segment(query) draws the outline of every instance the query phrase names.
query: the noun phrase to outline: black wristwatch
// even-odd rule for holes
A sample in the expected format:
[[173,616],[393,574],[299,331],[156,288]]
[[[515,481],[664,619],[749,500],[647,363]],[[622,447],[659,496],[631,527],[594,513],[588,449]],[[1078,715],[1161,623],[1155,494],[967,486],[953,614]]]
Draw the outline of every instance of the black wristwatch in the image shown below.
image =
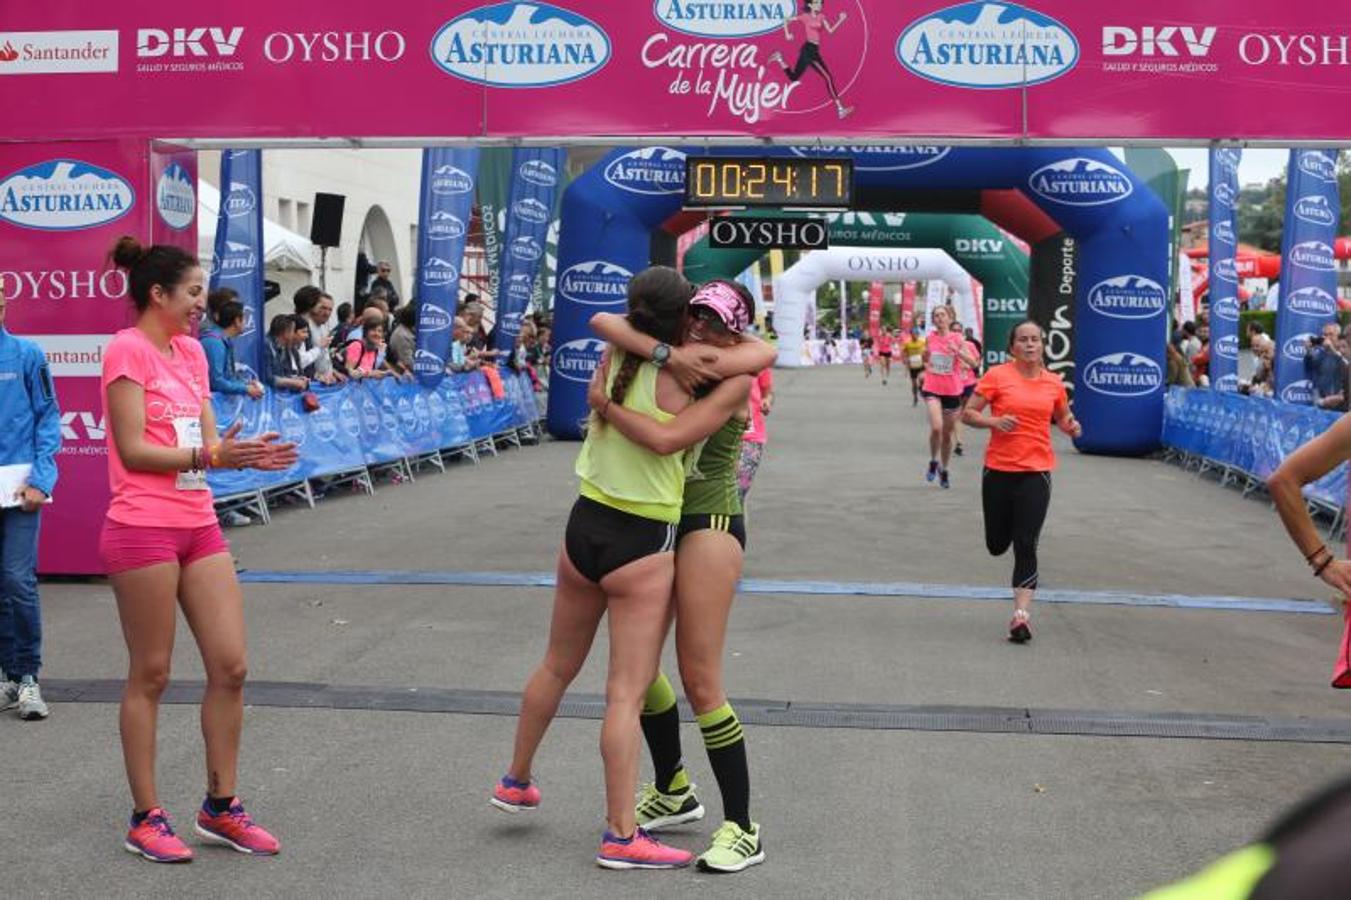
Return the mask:
[[672,350],[671,346],[665,343],[658,343],[651,352],[651,361],[656,367],[660,368],[666,365],[669,360]]

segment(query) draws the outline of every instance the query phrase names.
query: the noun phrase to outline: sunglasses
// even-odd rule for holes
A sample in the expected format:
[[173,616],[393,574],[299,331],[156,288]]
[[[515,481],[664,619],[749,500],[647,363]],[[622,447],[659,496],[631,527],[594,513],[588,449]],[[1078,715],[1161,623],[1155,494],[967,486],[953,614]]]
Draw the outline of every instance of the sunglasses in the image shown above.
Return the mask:
[[731,331],[718,313],[712,309],[702,306],[692,307],[691,314],[692,318],[714,333],[727,336]]

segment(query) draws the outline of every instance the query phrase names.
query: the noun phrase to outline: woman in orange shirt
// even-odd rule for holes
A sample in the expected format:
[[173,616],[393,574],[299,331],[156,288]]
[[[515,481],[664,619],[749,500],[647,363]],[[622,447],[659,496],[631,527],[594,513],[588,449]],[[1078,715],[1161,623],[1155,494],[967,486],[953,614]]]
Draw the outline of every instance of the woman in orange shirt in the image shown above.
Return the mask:
[[1030,610],[1038,583],[1037,546],[1050,501],[1052,471],[1056,465],[1049,426],[1052,421],[1073,439],[1082,436],[1082,428],[1070,410],[1066,391],[1061,378],[1044,367],[1044,345],[1041,327],[1033,320],[1019,323],[1011,332],[1009,350],[1011,361],[990,368],[981,379],[961,416],[965,424],[992,430],[986,454],[982,490],[987,548],[992,555],[1001,556],[1012,544],[1016,558],[1013,577],[1014,613],[1009,628],[1009,639],[1020,644],[1031,639]]

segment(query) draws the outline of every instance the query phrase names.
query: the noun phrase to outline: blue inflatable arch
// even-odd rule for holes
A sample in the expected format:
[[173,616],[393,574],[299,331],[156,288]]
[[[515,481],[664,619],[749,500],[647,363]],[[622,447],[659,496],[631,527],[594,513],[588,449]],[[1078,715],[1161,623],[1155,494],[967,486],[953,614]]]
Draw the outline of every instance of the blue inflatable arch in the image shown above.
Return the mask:
[[[1150,453],[1159,446],[1163,410],[1169,238],[1167,210],[1147,186],[1108,150],[1093,148],[985,148],[909,147],[857,149],[846,147],[743,148],[729,155],[802,154],[854,158],[858,195],[870,189],[952,191],[1013,188],[1020,190],[1080,243],[1080,289],[1076,299],[1075,410],[1085,429],[1078,449],[1092,453],[1135,456]],[[682,208],[685,150],[666,147],[614,150],[570,185],[563,198],[554,317],[554,351],[547,419],[550,432],[559,438],[578,439],[586,413],[586,384],[603,348],[587,326],[592,313],[623,310],[628,277],[650,264],[653,232]]]

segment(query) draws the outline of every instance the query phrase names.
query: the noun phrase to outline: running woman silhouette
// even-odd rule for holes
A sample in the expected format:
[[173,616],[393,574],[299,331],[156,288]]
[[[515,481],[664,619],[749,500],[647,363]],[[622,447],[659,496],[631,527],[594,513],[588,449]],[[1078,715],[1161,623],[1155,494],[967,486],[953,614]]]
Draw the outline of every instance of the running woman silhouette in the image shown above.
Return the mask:
[[833,25],[822,15],[823,0],[804,0],[803,5],[804,12],[794,17],[786,18],[783,23],[784,34],[787,40],[794,41],[790,25],[800,23],[804,28],[806,40],[800,49],[794,66],[789,69],[782,54],[776,50],[768,58],[769,62],[782,66],[787,77],[792,82],[797,82],[809,67],[820,74],[835,105],[839,118],[843,119],[851,113],[853,108],[843,104],[831,73],[821,55],[820,46],[823,32],[833,34],[847,18],[843,10]]

